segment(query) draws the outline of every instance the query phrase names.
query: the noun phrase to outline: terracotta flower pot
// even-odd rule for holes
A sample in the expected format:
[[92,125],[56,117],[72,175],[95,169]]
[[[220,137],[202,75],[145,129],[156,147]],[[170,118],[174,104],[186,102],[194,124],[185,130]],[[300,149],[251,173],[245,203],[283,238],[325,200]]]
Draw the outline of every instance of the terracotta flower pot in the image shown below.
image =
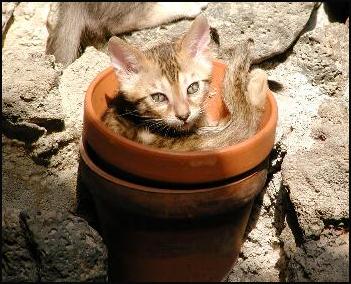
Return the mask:
[[[101,118],[107,107],[107,101],[115,95],[115,91],[118,84],[113,68],[108,68],[97,76],[88,89],[85,101],[83,133],[83,142],[89,145],[100,158],[109,165],[136,176],[163,182],[202,183],[218,181],[244,173],[253,168],[265,159],[271,151],[274,141],[277,117],[277,107],[273,96],[269,93],[266,107],[266,111],[262,121],[262,128],[256,135],[241,143],[226,148],[208,151],[178,152],[167,151],[140,144],[115,134],[102,123]],[[209,105],[208,111],[211,118],[216,119],[224,114],[225,110],[220,99],[220,92],[218,92]],[[222,63],[214,62],[213,69],[213,85],[216,89],[220,89],[225,67]]]
[[[255,136],[242,143],[221,150],[181,153],[159,150],[130,141],[111,132],[100,121],[101,116],[107,106],[105,96],[113,96],[116,79],[113,71],[109,68],[98,76],[87,91],[84,114],[84,129],[80,146],[81,162],[80,173],[82,181],[93,196],[103,237],[109,249],[109,276],[111,281],[221,281],[226,277],[238,256],[254,198],[262,189],[266,180],[269,154],[273,146],[277,117],[277,108],[273,96],[269,93],[261,129]],[[211,119],[217,119],[225,114],[219,93],[213,100],[209,115]],[[225,68],[222,63],[214,62],[214,85],[219,91]]]

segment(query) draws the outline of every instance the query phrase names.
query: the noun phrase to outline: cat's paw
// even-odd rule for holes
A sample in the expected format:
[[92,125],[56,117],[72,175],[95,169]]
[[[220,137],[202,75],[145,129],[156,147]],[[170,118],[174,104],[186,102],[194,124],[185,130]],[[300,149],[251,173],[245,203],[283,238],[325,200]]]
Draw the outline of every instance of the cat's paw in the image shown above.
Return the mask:
[[198,5],[202,10],[206,8],[207,8],[209,2],[193,2],[193,3]]
[[182,2],[180,4],[183,10],[184,16],[192,18],[198,16],[201,12],[201,11],[207,7],[208,3],[209,2]]
[[259,108],[263,108],[264,107],[267,95],[267,91],[269,90],[268,83],[268,76],[266,72],[264,70],[260,69],[255,69],[250,72],[249,76],[249,80],[247,89],[248,93],[248,99],[250,104],[254,106]]
[[202,10],[206,8],[209,2],[157,2],[157,13],[172,15],[176,17],[183,17],[194,18],[200,14]]

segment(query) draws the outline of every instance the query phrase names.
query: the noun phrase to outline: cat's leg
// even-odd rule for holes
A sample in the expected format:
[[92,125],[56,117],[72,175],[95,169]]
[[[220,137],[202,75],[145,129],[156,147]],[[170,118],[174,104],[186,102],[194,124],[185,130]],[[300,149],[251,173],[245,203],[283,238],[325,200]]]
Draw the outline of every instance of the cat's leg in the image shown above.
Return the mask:
[[268,78],[267,74],[264,70],[260,69],[253,69],[249,74],[249,80],[247,90],[247,99],[249,103],[250,104],[258,108],[263,108],[265,104],[268,88],[269,90],[268,83]]
[[82,33],[85,26],[85,16],[83,11],[78,5],[67,3],[60,3],[61,7],[59,8],[63,10],[61,10],[55,26],[48,37],[46,51],[47,54],[54,54],[56,61],[64,64],[68,64],[74,61],[77,57],[79,53],[81,38]]

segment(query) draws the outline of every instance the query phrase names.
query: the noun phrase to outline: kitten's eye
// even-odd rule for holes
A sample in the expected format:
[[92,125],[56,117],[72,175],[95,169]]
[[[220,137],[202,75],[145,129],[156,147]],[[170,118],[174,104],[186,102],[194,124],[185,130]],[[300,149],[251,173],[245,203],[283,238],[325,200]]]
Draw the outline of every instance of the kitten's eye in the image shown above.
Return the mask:
[[161,93],[153,93],[155,94],[151,94],[152,99],[156,102],[164,102],[168,100],[165,94]]
[[187,90],[187,94],[190,95],[188,94],[192,94],[197,92],[199,88],[199,83],[197,82],[192,82],[194,83],[190,84]]

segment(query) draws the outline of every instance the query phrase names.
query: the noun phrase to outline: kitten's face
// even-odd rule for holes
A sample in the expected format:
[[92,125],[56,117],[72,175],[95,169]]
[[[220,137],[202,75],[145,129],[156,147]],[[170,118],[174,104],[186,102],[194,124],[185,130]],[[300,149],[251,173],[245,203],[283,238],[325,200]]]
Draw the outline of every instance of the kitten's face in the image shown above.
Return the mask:
[[189,32],[181,39],[175,43],[166,43],[143,52],[126,44],[117,39],[110,39],[109,48],[112,55],[112,62],[120,81],[120,88],[127,100],[133,103],[139,116],[144,119],[146,125],[150,125],[161,132],[174,130],[178,132],[191,131],[204,114],[204,108],[208,94],[208,90],[212,67],[212,58],[207,47],[209,40],[209,28],[206,20],[202,18],[194,22]]
[[194,61],[190,58],[184,58],[179,54],[174,59],[168,58],[168,62],[163,62],[163,66],[153,58],[154,54],[147,56],[147,59],[138,73],[121,82],[121,90],[125,95],[126,99],[134,103],[139,116],[143,117],[148,124],[152,123],[155,128],[160,130],[166,131],[173,129],[181,132],[191,130],[201,118],[204,113],[204,108],[208,92],[208,88],[211,72],[212,65]]

